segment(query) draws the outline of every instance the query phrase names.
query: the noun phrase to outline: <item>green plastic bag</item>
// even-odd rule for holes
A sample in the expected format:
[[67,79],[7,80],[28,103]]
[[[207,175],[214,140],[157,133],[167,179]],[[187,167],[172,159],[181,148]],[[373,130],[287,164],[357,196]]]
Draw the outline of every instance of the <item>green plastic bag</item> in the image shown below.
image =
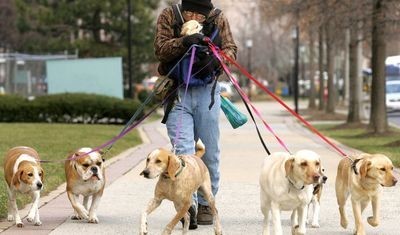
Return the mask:
[[247,122],[247,116],[240,112],[233,103],[229,102],[231,101],[225,97],[221,96],[221,108],[223,111],[228,120],[234,129],[235,129],[241,126]]

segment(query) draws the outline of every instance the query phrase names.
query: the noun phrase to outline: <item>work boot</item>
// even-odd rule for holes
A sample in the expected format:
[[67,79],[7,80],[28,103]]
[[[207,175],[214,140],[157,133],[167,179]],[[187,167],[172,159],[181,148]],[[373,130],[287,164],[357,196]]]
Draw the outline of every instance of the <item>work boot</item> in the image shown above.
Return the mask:
[[[188,211],[190,215],[190,219],[189,230],[192,230],[197,229],[198,225],[197,226],[196,210],[194,205],[192,205],[189,209]],[[183,226],[184,226],[184,218],[183,218],[180,220]]]
[[199,203],[198,207],[197,222],[200,225],[212,225],[213,223],[213,216],[211,210],[212,209],[208,206],[200,205]]

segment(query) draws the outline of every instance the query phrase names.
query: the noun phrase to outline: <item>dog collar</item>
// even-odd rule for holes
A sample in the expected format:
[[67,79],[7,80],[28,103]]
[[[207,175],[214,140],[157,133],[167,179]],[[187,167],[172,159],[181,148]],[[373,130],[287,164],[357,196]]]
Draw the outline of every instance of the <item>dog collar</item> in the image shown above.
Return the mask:
[[291,186],[292,185],[295,189],[299,190],[303,190],[305,186],[304,185],[300,188],[297,188],[295,184],[291,181],[289,177],[286,177],[288,180]]
[[175,177],[176,177],[181,173],[183,169],[186,165],[185,161],[180,157],[179,156],[180,163],[181,161],[180,168],[176,174],[175,173]]
[[354,160],[351,166],[351,167],[356,175],[358,175],[358,170],[357,172],[356,164],[362,159],[360,158],[355,160]]

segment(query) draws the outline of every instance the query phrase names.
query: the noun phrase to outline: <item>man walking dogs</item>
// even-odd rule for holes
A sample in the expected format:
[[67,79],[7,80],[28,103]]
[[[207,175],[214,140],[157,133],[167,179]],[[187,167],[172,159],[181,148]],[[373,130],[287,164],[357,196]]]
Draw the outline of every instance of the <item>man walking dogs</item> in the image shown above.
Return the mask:
[[[228,20],[220,10],[214,7],[210,0],[182,0],[182,4],[178,4],[165,8],[158,18],[154,45],[156,56],[160,62],[158,69],[161,75],[167,75],[177,64],[182,62],[181,58],[194,45],[196,45],[196,57],[193,67],[191,80],[200,80],[196,84],[189,82],[188,89],[185,94],[186,85],[180,86],[176,95],[169,104],[165,105],[166,115],[164,119],[170,140],[175,150],[176,155],[193,155],[195,151],[195,142],[200,138],[205,145],[206,153],[202,158],[210,173],[212,188],[212,192],[215,196],[218,191],[220,175],[219,169],[220,155],[219,139],[220,89],[217,79],[221,72],[221,68],[217,60],[207,48],[206,37],[210,38],[224,53],[233,59],[236,59],[237,48],[232,36]],[[204,225],[209,225],[213,223],[213,217],[209,206],[204,198],[200,195],[193,195],[193,204],[189,210],[190,214],[190,229],[197,229],[197,224]],[[181,36],[182,24],[191,20],[196,20],[202,27],[202,32]],[[176,86],[181,85],[184,81],[186,74],[180,73],[177,77],[175,72],[175,76],[171,76]]]

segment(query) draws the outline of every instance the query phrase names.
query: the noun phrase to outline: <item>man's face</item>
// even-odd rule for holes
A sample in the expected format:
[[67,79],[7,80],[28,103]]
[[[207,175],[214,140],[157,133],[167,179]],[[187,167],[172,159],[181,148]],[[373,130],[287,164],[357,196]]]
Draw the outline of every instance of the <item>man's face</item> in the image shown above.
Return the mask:
[[204,22],[206,20],[206,16],[202,14],[196,12],[188,11],[183,11],[183,14],[182,14],[185,20],[186,21],[195,20],[199,22],[200,23]]

